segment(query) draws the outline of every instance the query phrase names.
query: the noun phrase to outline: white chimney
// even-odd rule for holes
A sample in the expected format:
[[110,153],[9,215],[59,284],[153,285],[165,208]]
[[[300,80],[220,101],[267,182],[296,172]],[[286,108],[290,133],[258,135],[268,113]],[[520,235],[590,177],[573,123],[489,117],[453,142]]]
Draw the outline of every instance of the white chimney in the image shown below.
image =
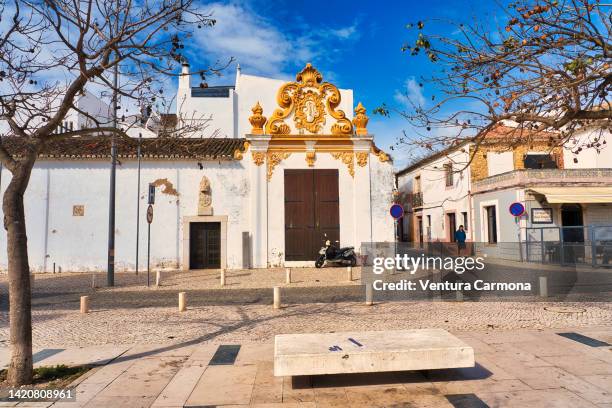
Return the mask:
[[178,83],[179,90],[179,94],[181,90],[189,90],[190,88],[190,68],[189,64],[185,62],[185,63],[182,64],[181,74],[179,77],[179,85]]

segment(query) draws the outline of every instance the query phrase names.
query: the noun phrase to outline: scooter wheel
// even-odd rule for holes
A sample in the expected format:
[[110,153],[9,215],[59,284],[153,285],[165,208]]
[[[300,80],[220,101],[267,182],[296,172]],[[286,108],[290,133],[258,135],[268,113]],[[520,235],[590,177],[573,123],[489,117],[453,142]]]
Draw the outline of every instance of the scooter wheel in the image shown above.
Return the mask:
[[350,262],[350,266],[352,267],[356,266],[357,262],[357,260],[355,256],[352,256]]
[[315,265],[316,268],[321,268],[324,264],[325,260],[324,257],[320,257],[316,260]]

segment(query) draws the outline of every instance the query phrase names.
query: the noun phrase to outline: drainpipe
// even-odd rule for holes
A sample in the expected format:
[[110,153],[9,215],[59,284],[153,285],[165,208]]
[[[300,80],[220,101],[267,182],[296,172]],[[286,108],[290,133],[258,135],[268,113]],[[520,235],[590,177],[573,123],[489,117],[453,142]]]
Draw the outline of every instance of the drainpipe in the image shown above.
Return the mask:
[[473,213],[472,199],[472,195],[471,190],[468,190],[468,205],[470,221],[471,225],[470,227],[472,231],[471,236],[471,241],[474,242],[475,240],[475,217]]

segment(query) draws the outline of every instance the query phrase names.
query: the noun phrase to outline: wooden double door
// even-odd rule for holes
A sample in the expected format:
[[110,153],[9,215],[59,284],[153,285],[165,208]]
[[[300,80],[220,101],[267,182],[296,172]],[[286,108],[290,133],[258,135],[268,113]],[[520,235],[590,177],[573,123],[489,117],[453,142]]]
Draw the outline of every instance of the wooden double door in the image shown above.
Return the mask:
[[339,203],[338,170],[301,169],[299,170],[285,170],[284,174],[285,206],[285,261],[312,261],[316,259],[319,251],[327,238],[332,241],[339,240],[340,227],[339,222]]
[[221,265],[221,243],[220,222],[195,222],[189,224],[190,232],[190,251],[189,255],[190,269],[218,269]]

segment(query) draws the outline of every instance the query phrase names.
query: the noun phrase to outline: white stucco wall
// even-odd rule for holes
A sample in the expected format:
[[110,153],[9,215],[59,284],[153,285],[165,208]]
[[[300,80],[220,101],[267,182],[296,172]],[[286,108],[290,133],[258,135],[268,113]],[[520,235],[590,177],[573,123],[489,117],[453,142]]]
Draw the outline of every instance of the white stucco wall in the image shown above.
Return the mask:
[[[278,108],[277,97],[277,90],[288,81],[245,74],[238,71],[236,77],[234,88],[229,90],[229,97],[191,97],[190,83],[183,77],[179,83],[177,94],[177,112],[181,118],[195,119],[210,118],[207,128],[203,133],[205,135],[216,134],[223,137],[241,137],[250,132],[251,126],[248,119],[252,114],[251,110],[258,101],[263,109],[263,115],[269,118],[274,110]],[[344,111],[348,119],[352,120],[354,107],[353,102],[353,91],[349,89],[340,89],[341,102],[337,109]],[[330,134],[331,126],[335,123],[334,119],[328,116],[325,124],[320,134]],[[288,118],[285,122],[292,128],[292,134],[299,134],[298,130],[294,128],[292,119]]]
[[[389,212],[390,207],[393,202],[394,176],[394,170],[391,162],[380,162],[376,156],[370,155],[371,165],[370,170],[372,210],[372,215],[371,219],[372,225],[372,242],[393,242],[395,239],[394,222]],[[359,217],[359,222],[363,222],[366,218]]]
[[487,162],[488,176],[492,176],[514,170],[514,160],[512,151],[505,151],[501,152],[487,152]]
[[[564,167],[568,169],[573,168],[612,168],[612,135],[608,129],[590,129],[575,135],[574,140],[569,141],[563,151]],[[594,137],[598,137],[601,144],[599,152],[594,147],[586,148],[584,145],[594,141]],[[577,154],[573,152],[574,141],[577,146],[584,146],[581,152]],[[573,162],[575,158],[577,162]]]
[[[109,173],[108,161],[39,161],[35,168],[25,197],[29,255],[32,270],[51,272],[54,262],[65,271],[105,270],[107,259]],[[210,179],[214,215],[228,215],[227,264],[229,268],[242,268],[242,231],[248,231],[248,212],[244,211],[249,192],[248,178],[243,177],[243,162],[202,162],[204,169],[200,170],[196,161],[143,161],[141,177],[140,214],[140,271],[146,268],[147,229],[146,216],[148,184],[159,179],[167,179],[178,192],[178,196],[162,193],[163,186],[157,188],[154,219],[151,229],[151,265],[156,268],[179,268],[182,259],[183,249],[182,217],[197,215],[199,182],[204,175]],[[117,171],[116,212],[116,270],[131,270],[135,269],[137,162],[123,160]],[[6,269],[6,232],[2,229],[0,233],[0,269]],[[81,217],[72,215],[73,205],[85,205],[85,215]],[[0,190],[4,191],[10,179],[9,173],[4,168]]]
[[[423,216],[423,230],[424,240],[428,240],[427,233],[429,227],[431,241],[447,241],[450,237],[447,224],[446,214],[455,212],[456,226],[464,224],[462,212],[468,214],[467,238],[472,239],[473,235],[472,222],[473,216],[469,198],[470,184],[470,176],[469,167],[465,167],[469,160],[468,147],[450,152],[444,156],[427,163],[407,173],[398,176],[398,189],[403,193],[411,193],[415,177],[420,176],[421,180],[421,191],[423,195],[423,206],[421,211],[416,211],[413,216]],[[453,162],[454,175],[452,186],[446,186],[444,164]],[[428,224],[428,214],[431,219],[431,225]],[[404,226],[414,228],[413,224]],[[415,235],[414,240],[419,239]]]

